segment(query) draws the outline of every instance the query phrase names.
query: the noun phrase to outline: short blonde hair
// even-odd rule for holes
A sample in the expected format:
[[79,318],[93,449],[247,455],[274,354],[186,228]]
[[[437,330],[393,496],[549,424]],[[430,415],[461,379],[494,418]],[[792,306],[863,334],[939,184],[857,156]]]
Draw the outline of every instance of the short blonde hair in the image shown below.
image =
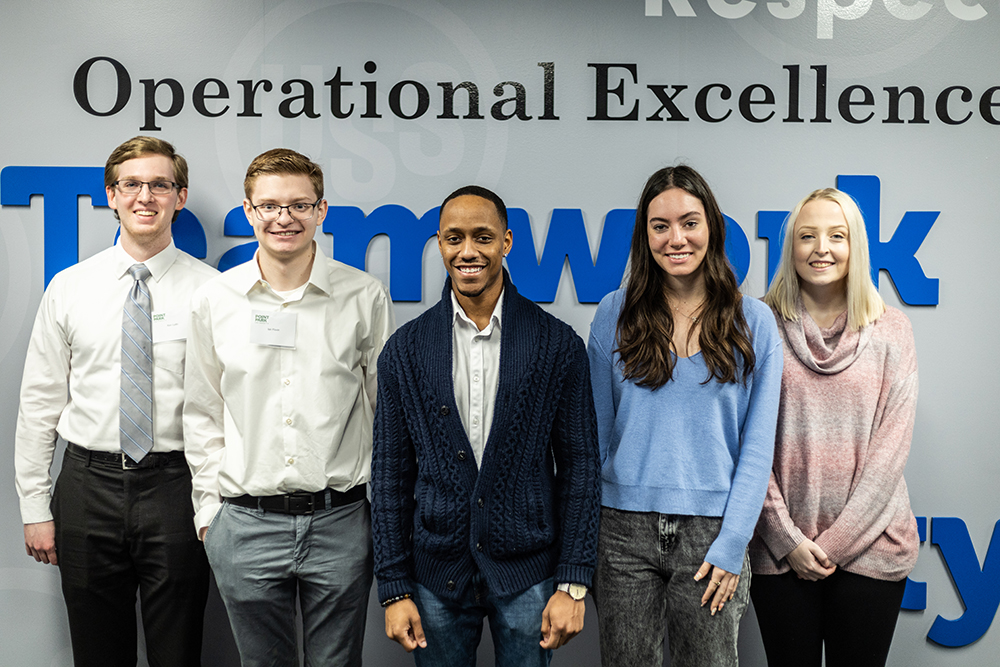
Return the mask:
[[250,199],[256,181],[259,176],[268,174],[275,175],[302,175],[307,176],[318,198],[322,199],[324,191],[324,179],[322,170],[319,165],[313,162],[305,156],[293,150],[284,148],[276,148],[265,152],[256,157],[248,167],[244,182],[245,198]]
[[849,255],[847,280],[848,326],[853,330],[858,330],[876,321],[885,310],[885,305],[872,279],[867,232],[862,214],[855,200],[845,193],[833,188],[826,188],[812,192],[797,204],[784,223],[783,242],[780,262],[773,280],[763,300],[786,320],[797,321],[799,317],[797,304],[800,296],[800,279],[796,272],[793,253],[795,223],[804,205],[817,200],[827,200],[837,203],[843,212],[848,228]]

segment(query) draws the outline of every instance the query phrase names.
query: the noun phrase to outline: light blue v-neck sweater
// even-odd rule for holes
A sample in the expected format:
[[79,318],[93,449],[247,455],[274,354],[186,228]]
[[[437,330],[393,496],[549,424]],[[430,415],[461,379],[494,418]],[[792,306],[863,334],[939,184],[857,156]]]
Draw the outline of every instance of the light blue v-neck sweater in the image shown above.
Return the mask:
[[757,300],[746,296],[741,300],[756,357],[754,372],[746,384],[705,381],[709,374],[701,353],[678,359],[670,382],[654,391],[623,379],[619,355],[614,353],[617,321],[624,297],[624,288],[604,297],[592,322],[588,348],[598,426],[604,506],[631,511],[722,517],[722,528],[704,560],[729,572],[739,573],[763,503],[771,469],[783,360],[781,340],[769,307]]

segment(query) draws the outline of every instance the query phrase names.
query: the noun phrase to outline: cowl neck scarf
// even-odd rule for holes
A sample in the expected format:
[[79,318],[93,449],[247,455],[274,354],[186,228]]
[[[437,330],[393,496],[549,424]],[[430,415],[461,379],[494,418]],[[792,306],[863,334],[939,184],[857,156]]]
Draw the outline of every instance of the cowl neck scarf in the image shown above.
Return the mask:
[[848,368],[862,353],[871,339],[873,327],[872,323],[856,332],[847,327],[847,311],[842,312],[829,328],[820,328],[810,315],[799,296],[797,304],[799,312],[799,321],[788,321],[779,315],[777,319],[779,324],[784,330],[785,338],[792,351],[802,364],[814,372],[822,374],[836,374]]

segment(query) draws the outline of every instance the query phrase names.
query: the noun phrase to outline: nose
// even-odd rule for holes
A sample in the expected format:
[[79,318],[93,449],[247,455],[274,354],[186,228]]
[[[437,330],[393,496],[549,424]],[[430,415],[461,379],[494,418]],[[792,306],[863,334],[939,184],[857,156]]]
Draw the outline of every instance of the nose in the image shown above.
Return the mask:
[[673,226],[669,226],[667,234],[667,240],[670,245],[678,247],[684,245],[686,241],[685,235],[682,228]]
[[815,250],[818,255],[825,255],[828,251],[828,241],[822,236],[818,238],[816,245],[816,250]]
[[463,240],[460,247],[460,255],[464,258],[473,258],[477,255],[475,248],[474,240],[470,237]]
[[142,201],[149,201],[154,199],[153,195],[151,191],[149,183],[144,182],[140,184],[140,189],[136,196],[136,197]]

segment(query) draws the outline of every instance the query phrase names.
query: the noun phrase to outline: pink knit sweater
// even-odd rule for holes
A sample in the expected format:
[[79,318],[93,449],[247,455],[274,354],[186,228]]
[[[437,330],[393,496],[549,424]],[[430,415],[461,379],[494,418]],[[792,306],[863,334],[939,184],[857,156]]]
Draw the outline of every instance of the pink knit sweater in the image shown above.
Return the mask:
[[754,574],[780,574],[791,569],[785,558],[805,537],[814,541],[838,567],[856,574],[894,582],[907,576],[916,562],[919,542],[903,473],[910,447],[917,395],[917,366],[911,324],[902,311],[889,307],[876,322],[857,332],[846,327],[846,312],[828,329],[820,329],[800,304],[800,321],[792,322],[776,316],[784,344],[784,365],[773,468],[765,503],[749,550]]

